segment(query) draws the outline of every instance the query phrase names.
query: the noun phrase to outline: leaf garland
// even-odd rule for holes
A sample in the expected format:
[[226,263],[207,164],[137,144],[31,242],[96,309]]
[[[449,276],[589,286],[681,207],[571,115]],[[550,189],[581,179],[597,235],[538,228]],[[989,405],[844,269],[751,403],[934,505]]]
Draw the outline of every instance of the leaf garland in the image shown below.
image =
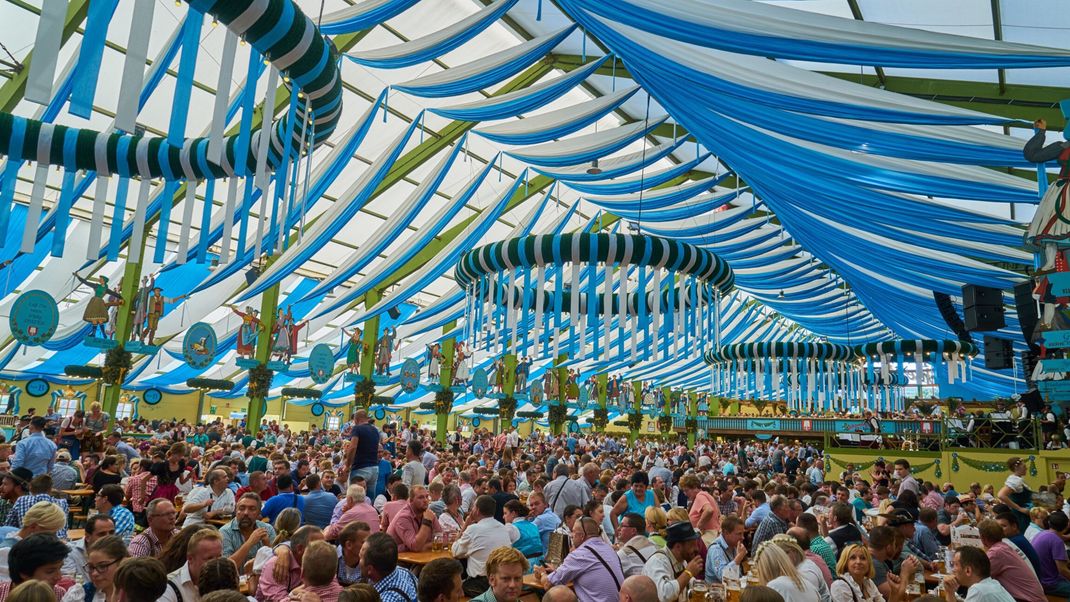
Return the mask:
[[107,383],[113,385],[117,385],[121,384],[126,374],[132,366],[132,354],[125,350],[124,346],[118,346],[108,350],[105,356],[105,362],[102,371],[103,380]]
[[255,398],[266,399],[270,389],[274,373],[262,363],[261,363],[249,369],[249,382],[247,390],[247,394],[249,398]]
[[639,431],[642,427],[643,422],[644,418],[643,414],[638,412],[628,413],[628,426],[631,431]]
[[235,383],[233,381],[222,379],[198,378],[191,378],[186,381],[187,386],[194,389],[198,389],[224,391],[229,391],[233,389]]
[[436,391],[434,401],[433,408],[436,414],[447,414],[452,410],[454,398],[454,394],[451,389],[443,387]]
[[548,418],[550,423],[553,428],[558,428],[566,422],[568,417],[567,412],[567,407],[563,405],[551,405],[549,409],[549,414]]
[[517,400],[512,396],[510,395],[500,400],[499,407],[499,415],[503,421],[510,422],[514,419],[517,407]]
[[604,430],[608,422],[608,410],[604,408],[596,408],[593,412],[591,423],[598,431]]
[[658,418],[658,425],[659,431],[665,434],[670,433],[673,428],[673,419],[669,416],[662,416]]
[[64,367],[64,374],[74,377],[84,378],[103,379],[103,368],[96,366],[68,365]]
[[354,400],[356,404],[366,410],[370,408],[374,400],[375,394],[375,385],[370,378],[365,378],[354,384]]
[[953,461],[952,466],[952,472],[958,472],[960,468],[958,463],[959,459],[963,463],[972,468],[985,472],[998,473],[1007,471],[1006,462],[996,462],[977,460],[964,456],[960,456],[957,452],[953,452],[952,457]]
[[698,424],[698,419],[696,418],[690,417],[685,419],[685,429],[690,433],[697,432]]
[[285,397],[289,398],[304,399],[319,399],[323,393],[316,389],[310,388],[286,387],[281,390],[281,394]]

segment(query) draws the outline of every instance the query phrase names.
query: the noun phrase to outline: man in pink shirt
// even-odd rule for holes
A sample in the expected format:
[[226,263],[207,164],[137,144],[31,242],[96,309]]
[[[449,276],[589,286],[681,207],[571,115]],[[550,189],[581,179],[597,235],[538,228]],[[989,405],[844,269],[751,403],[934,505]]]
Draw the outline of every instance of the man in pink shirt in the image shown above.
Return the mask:
[[411,551],[418,552],[430,550],[434,533],[441,533],[442,529],[435,515],[429,508],[429,493],[426,487],[420,486],[414,486],[409,496],[408,504],[404,507],[391,519],[387,532],[397,543],[399,552]]
[[379,532],[379,522],[380,518],[374,507],[367,503],[365,489],[359,485],[351,485],[348,489],[343,512],[337,522],[331,524],[325,531],[325,538],[333,541],[347,524],[356,521],[362,521],[369,525],[371,533]]
[[1044,590],[1032,568],[1004,541],[1004,531],[996,520],[986,519],[977,524],[981,539],[991,564],[991,577],[997,581],[1017,600],[1046,600]]
[[301,564],[304,554],[310,543],[324,540],[323,532],[317,527],[311,525],[307,525],[296,530],[290,540],[290,553],[284,556],[289,560],[290,568],[285,579],[280,581],[275,579],[275,564],[279,560],[278,556],[272,557],[265,565],[260,577],[255,597],[260,602],[284,602],[289,600],[290,592],[302,583],[302,575]]
[[391,501],[385,503],[382,509],[382,513],[380,519],[380,531],[387,531],[391,520],[396,516],[399,511],[408,505],[409,493],[408,487],[399,481],[393,487]]

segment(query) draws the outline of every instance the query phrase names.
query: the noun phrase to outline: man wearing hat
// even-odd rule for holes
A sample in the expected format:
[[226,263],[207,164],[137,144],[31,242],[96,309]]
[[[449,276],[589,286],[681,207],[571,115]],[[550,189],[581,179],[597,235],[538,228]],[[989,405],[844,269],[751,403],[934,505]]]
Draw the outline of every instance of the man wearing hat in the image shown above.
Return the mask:
[[48,421],[42,416],[36,416],[30,422],[30,435],[19,442],[16,447],[15,454],[11,464],[13,469],[21,467],[27,468],[33,476],[49,473],[52,467],[57,447],[55,443],[45,437],[43,431]]
[[652,579],[657,588],[659,602],[686,602],[688,587],[693,578],[703,578],[703,560],[698,551],[697,543],[700,537],[689,522],[676,522],[666,528],[666,546],[651,556],[644,565],[643,574]]
[[16,501],[21,497],[25,496],[29,489],[29,482],[32,475],[26,468],[17,468],[10,472],[0,473],[0,525],[5,525]]
[[916,556],[925,568],[932,570],[931,562],[933,559],[924,553],[917,544],[915,539],[916,527],[915,520],[907,509],[898,508],[889,513],[881,515],[885,520],[887,525],[895,530],[903,537],[905,544],[899,558],[894,564],[898,564],[908,556]]

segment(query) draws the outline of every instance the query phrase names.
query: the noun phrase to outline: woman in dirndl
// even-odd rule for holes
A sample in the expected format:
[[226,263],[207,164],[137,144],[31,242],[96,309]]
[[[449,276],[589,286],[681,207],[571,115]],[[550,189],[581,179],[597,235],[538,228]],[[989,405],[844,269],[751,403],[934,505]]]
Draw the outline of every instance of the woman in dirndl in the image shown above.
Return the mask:
[[117,299],[122,300],[121,294],[108,288],[108,278],[104,276],[99,276],[99,282],[95,283],[82,277],[75,271],[73,275],[78,281],[92,289],[93,295],[89,300],[83,314],[83,321],[91,325],[90,336],[95,336],[98,327],[102,336],[106,336],[105,327],[109,320],[108,304],[104,299],[105,295],[109,294]]
[[1030,523],[1029,508],[1032,504],[1032,492],[1023,480],[1027,470],[1026,462],[1021,457],[1012,457],[1007,460],[1007,466],[1010,474],[1007,478],[1003,487],[998,491],[997,499],[1009,507],[1018,525],[1020,533],[1024,534]]

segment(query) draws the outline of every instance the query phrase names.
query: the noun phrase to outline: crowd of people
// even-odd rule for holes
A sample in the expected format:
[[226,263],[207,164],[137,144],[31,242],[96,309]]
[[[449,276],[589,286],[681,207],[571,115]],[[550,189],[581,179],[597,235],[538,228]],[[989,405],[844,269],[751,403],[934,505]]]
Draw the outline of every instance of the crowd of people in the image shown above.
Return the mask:
[[11,443],[0,446],[0,601],[29,602],[228,602],[443,601],[511,602],[519,599],[664,602],[730,595],[745,601],[830,602],[896,602],[933,595],[945,601],[1030,602],[1070,598],[1069,527],[1060,481],[1034,493],[1025,485],[1026,461],[1012,457],[1003,485],[934,483],[916,479],[907,460],[833,470],[813,445],[798,442],[700,441],[693,447],[665,440],[628,442],[608,435],[501,432],[449,432],[443,445],[416,423],[377,425],[360,409],[341,430],[296,432],[272,422],[254,435],[239,426],[150,425],[149,438],[111,431],[100,453],[71,448],[44,416],[32,417]]

